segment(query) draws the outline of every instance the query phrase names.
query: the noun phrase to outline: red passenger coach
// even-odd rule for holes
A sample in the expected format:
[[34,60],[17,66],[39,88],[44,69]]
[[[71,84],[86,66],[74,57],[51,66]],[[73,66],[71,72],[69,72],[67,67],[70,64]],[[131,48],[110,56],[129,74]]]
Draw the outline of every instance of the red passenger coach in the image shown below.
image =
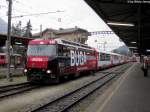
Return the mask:
[[24,71],[26,73],[28,81],[34,82],[38,81],[45,82],[59,82],[60,78],[61,77],[69,75],[76,75],[82,72],[92,71],[96,69],[97,65],[97,57],[96,52],[93,48],[86,45],[59,39],[51,40],[36,39],[29,42],[27,53],[27,60],[26,67]]
[[[10,60],[11,58],[10,63],[10,65],[15,67],[21,65],[21,61],[22,57],[20,54],[10,54]],[[7,62],[6,61],[6,53],[0,53],[0,66],[6,66]]]
[[5,53],[0,53],[0,65],[3,66],[6,64],[6,58]]

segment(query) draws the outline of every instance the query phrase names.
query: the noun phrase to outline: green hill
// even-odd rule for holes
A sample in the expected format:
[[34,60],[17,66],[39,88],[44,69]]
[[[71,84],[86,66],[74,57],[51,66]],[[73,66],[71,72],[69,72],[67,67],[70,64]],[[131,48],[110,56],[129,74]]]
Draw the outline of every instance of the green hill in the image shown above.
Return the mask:
[[125,46],[120,46],[120,47],[112,51],[115,53],[121,54],[124,55],[131,55],[131,52],[128,47],[124,45]]

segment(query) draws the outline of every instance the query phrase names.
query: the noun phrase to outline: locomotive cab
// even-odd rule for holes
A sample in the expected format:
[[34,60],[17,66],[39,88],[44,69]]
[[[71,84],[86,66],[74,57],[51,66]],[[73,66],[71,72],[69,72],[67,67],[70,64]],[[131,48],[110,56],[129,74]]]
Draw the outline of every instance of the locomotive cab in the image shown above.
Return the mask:
[[44,81],[48,79],[57,78],[56,74],[57,70],[56,58],[57,54],[57,49],[56,51],[57,44],[55,40],[34,40],[29,43],[27,52],[27,56],[26,69],[25,67],[24,71],[27,76],[28,81],[31,81],[44,80]]

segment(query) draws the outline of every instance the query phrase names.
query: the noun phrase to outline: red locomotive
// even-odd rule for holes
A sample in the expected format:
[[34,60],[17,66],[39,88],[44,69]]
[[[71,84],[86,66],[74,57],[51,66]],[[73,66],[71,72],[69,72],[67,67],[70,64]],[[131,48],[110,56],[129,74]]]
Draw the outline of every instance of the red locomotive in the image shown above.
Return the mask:
[[92,71],[97,70],[101,68],[108,67],[127,62],[127,58],[119,54],[99,52],[93,48],[89,46],[82,44],[77,43],[68,41],[67,40],[53,39],[45,40],[41,39],[37,39],[35,40],[31,40],[29,43],[27,53],[27,58],[26,67],[24,71],[27,76],[28,81],[34,82],[38,81],[43,82],[59,82],[60,78],[61,77],[71,75],[77,75],[82,72]]

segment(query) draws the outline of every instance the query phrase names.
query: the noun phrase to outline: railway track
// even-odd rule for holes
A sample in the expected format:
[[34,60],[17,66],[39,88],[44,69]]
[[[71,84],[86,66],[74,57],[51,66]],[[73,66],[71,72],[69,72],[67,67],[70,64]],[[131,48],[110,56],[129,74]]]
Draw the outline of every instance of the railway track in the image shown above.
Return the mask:
[[10,96],[14,95],[27,91],[35,88],[39,86],[35,85],[32,85],[28,82],[25,83],[17,84],[5,86],[0,86],[0,99]]
[[[14,95],[19,94],[32,89],[39,87],[40,86],[34,85],[32,85],[28,82],[25,83],[17,84],[5,86],[0,86],[0,99]],[[111,71],[112,74],[113,72],[112,71],[115,71],[115,73],[117,69],[118,71],[118,67],[120,68],[120,66],[117,67],[113,68]],[[110,70],[109,72],[102,72],[105,73],[110,73]]]
[[122,73],[128,68],[130,67],[128,66],[126,66],[122,68],[120,67],[115,68],[117,69],[112,69],[111,71],[104,73],[97,79],[91,82],[80,87],[79,88],[59,97],[54,100],[50,101],[40,105],[35,108],[31,108],[26,110],[26,112],[65,112],[74,105],[79,102],[86,97],[91,94],[95,91],[99,89],[116,77],[117,75]]
[[131,64],[125,64],[117,66],[116,66],[112,68],[98,72],[101,73],[115,73],[120,74],[125,72],[125,70],[129,68]]

